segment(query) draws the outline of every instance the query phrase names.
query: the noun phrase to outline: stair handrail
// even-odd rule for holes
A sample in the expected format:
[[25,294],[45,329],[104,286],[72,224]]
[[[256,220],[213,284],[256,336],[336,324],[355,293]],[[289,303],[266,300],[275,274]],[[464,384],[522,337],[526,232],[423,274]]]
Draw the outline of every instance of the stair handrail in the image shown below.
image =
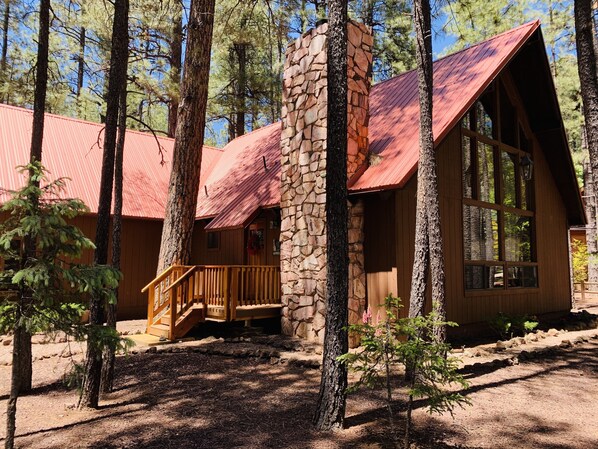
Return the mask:
[[172,271],[178,268],[185,267],[184,265],[180,265],[174,264],[176,265],[171,265],[171,266],[164,270],[159,274],[151,281],[144,287],[142,288],[141,292],[144,293],[151,287],[157,283],[161,282],[163,280],[170,275]]
[[175,281],[171,284],[164,290],[163,289],[163,293],[167,293],[168,292],[179,285],[183,282],[196,271],[199,266],[195,265],[190,268],[182,275]]

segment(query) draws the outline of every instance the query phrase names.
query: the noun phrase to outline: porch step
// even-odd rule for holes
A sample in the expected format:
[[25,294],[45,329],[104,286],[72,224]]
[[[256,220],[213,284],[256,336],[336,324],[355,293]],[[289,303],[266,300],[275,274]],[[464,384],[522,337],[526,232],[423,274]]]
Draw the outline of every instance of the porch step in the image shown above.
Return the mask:
[[154,336],[168,338],[169,334],[169,327],[168,325],[160,324],[154,324],[147,329],[147,333]]

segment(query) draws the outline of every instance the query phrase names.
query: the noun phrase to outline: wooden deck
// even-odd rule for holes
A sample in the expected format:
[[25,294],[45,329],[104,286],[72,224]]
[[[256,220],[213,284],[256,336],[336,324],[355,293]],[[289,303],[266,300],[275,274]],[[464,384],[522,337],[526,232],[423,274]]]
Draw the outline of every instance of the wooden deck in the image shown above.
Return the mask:
[[280,266],[206,265],[198,265],[190,266],[176,265],[170,267],[143,288],[142,292],[148,292],[148,318],[147,333],[172,340],[182,337],[192,329],[197,323],[208,320],[221,322],[238,321],[279,316],[281,304],[280,281]]

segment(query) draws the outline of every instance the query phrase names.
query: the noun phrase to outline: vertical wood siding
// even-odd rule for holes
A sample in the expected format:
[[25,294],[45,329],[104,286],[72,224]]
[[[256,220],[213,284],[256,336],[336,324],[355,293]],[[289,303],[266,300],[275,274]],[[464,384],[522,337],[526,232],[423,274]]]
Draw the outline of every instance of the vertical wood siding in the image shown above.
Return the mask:
[[[539,288],[523,290],[464,292],[463,268],[462,213],[461,146],[460,131],[456,127],[438,148],[437,156],[442,227],[446,270],[447,319],[463,324],[485,322],[500,312],[516,314],[538,314],[566,311],[570,308],[570,292],[566,210],[543,154],[536,145],[534,155],[534,177],[536,196],[536,236]],[[381,292],[386,291],[394,280],[379,262],[391,251],[387,248],[389,241],[395,241],[396,265],[396,291],[407,307],[409,296],[414,247],[416,188],[416,174],[405,188],[394,192],[394,211],[375,194],[366,195],[366,261],[368,301],[381,297]],[[394,213],[394,220],[388,217]]]

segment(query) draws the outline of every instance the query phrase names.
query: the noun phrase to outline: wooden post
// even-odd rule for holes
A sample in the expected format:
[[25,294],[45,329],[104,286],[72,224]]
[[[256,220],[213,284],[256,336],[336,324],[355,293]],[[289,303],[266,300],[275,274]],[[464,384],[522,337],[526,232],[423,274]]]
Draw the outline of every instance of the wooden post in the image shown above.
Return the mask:
[[222,282],[223,282],[223,303],[225,319],[226,321],[230,321],[231,317],[230,302],[229,279],[230,271],[230,266],[224,267],[223,276]]
[[581,284],[581,298],[582,302],[585,301],[585,283],[582,279]]
[[235,267],[228,268],[230,275],[230,284],[229,282],[230,287],[231,307],[231,321],[236,321],[236,310],[238,305],[239,289],[239,281],[238,283],[239,275],[239,268]]
[[176,312],[176,291],[174,291],[179,289],[177,288],[168,291],[169,299],[170,313],[170,317],[169,334],[168,339],[172,342],[175,338]]
[[151,286],[148,291],[148,301],[147,324],[146,333],[149,333],[150,327],[153,323],[153,311],[154,307],[155,289],[155,285],[151,285]]

